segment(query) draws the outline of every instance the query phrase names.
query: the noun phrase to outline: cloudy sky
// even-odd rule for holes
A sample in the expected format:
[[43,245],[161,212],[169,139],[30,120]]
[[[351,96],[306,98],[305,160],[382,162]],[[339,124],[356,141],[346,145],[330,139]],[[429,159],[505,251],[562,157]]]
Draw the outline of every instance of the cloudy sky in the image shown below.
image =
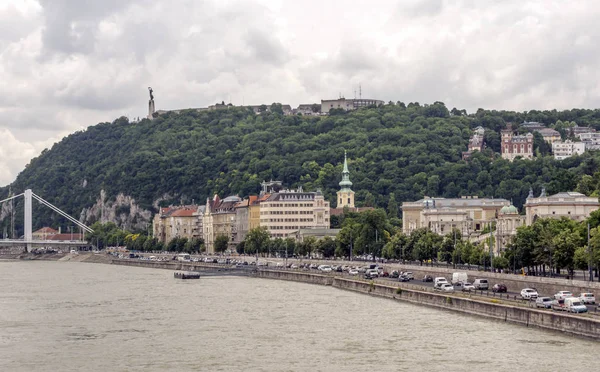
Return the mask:
[[352,97],[361,83],[363,97],[425,103],[440,100],[450,107],[465,108],[470,112],[480,107],[519,110],[580,107],[597,108],[600,101],[600,53],[594,41],[600,40],[600,6],[596,1],[456,0],[345,0],[257,0],[239,1],[215,0],[0,0],[0,166],[0,185],[10,184],[28,161],[68,133],[124,115],[132,118],[146,115],[149,85],[154,89],[157,109],[201,107],[225,100],[237,105],[279,102],[293,104],[320,102],[321,98]]

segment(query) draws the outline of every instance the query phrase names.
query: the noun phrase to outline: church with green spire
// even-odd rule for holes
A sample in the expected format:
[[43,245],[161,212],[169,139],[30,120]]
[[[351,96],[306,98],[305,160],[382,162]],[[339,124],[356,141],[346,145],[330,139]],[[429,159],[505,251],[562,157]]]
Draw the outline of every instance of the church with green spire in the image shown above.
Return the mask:
[[350,180],[350,173],[348,168],[346,151],[345,150],[344,164],[343,166],[342,179],[339,183],[340,187],[340,191],[337,192],[337,208],[342,208],[346,207],[351,208],[355,208],[354,199],[354,191],[351,190],[352,183]]

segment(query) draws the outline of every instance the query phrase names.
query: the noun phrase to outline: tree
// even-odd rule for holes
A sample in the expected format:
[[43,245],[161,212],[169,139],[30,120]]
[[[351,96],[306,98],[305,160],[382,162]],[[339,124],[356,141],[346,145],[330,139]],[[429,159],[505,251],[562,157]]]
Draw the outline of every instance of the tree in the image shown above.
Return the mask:
[[388,206],[388,217],[390,218],[394,218],[398,217],[398,205],[395,199],[395,197],[394,193],[390,193],[389,197]]
[[244,241],[245,245],[246,253],[253,254],[263,251],[266,247],[267,243],[270,239],[270,235],[265,227],[257,227],[248,231],[248,232]]
[[241,255],[245,253],[245,241],[242,241],[236,245],[236,252]]
[[330,237],[326,237],[324,238],[319,240],[316,245],[316,251],[322,255],[323,257],[328,258],[333,257],[335,254],[336,245],[335,241],[331,238]]
[[218,235],[215,239],[214,246],[215,252],[222,253],[226,251],[228,247],[229,239],[230,238],[226,235]]

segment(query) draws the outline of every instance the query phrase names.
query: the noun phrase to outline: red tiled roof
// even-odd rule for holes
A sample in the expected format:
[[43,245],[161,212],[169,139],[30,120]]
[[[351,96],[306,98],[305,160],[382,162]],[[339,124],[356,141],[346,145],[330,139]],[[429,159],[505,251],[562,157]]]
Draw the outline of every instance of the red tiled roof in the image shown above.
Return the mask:
[[196,209],[190,209],[184,208],[186,209],[180,209],[173,212],[170,216],[173,217],[193,217],[193,215],[196,211]]
[[72,233],[74,234],[68,233],[64,233],[66,234],[55,234],[47,237],[47,240],[58,241],[64,241],[75,240],[82,241],[84,237],[83,234],[77,233]]
[[50,227],[44,227],[34,232],[34,234],[53,234],[58,233],[58,231]]

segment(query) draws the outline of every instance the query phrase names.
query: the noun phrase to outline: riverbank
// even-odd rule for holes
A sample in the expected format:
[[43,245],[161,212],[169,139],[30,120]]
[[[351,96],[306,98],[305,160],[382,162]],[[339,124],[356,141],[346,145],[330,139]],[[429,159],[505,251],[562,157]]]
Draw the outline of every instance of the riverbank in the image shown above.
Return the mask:
[[244,270],[216,264],[193,262],[161,261],[150,261],[119,259],[113,259],[111,264],[140,267],[158,268],[172,270],[199,271],[214,270],[237,272],[244,275],[251,275],[259,278],[285,280],[312,284],[330,286],[340,289],[431,307],[439,309],[453,311],[525,326],[554,331],[573,336],[600,340],[600,320],[596,319],[591,315],[559,313],[547,310],[542,310],[516,305],[498,298],[471,298],[458,293],[452,294],[445,294],[409,288],[400,284],[392,285],[337,276],[290,270],[275,270],[263,268]]

